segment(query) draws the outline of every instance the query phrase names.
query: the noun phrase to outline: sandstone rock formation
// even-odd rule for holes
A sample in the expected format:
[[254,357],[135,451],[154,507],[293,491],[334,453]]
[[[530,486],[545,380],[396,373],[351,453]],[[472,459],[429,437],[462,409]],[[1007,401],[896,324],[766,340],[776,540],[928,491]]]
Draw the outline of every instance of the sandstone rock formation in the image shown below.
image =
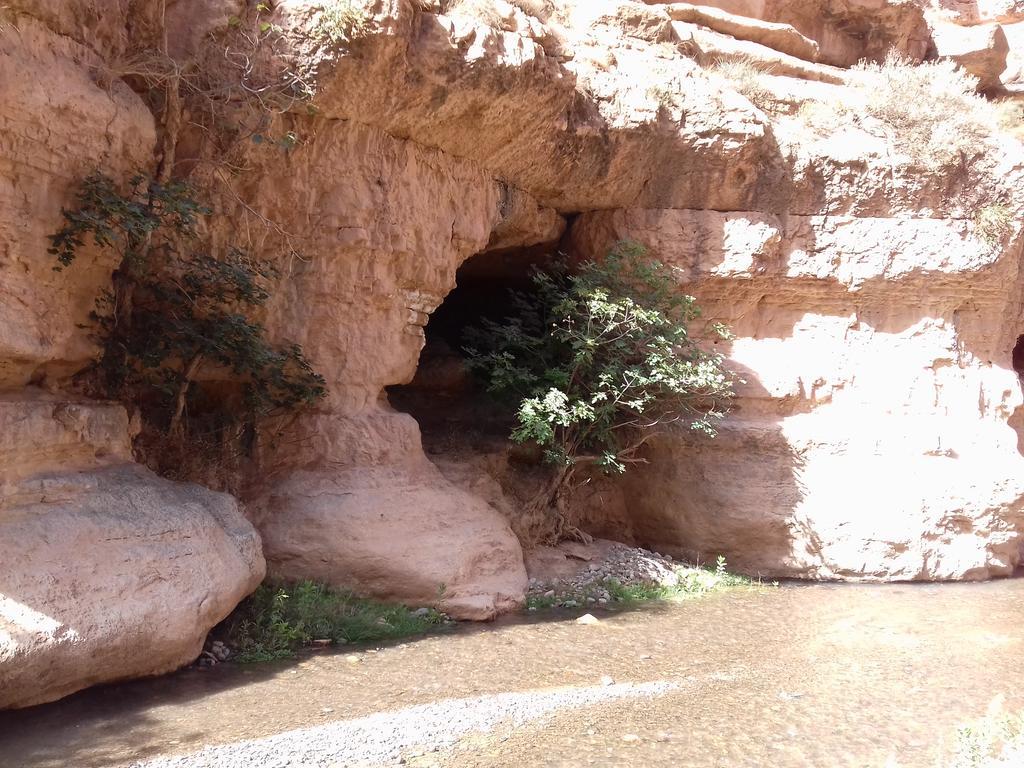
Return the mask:
[[[283,277],[261,319],[275,341],[298,343],[326,381],[330,396],[312,410],[262,426],[248,471],[234,483],[279,578],[314,578],[386,598],[439,606],[458,617],[488,618],[521,602],[527,585],[522,550],[508,522],[517,507],[481,470],[454,467],[458,454],[427,461],[415,421],[391,407],[386,391],[414,378],[428,320],[455,285],[457,270],[471,257],[527,264],[507,255],[562,246],[575,258],[598,257],[616,238],[633,237],[678,269],[680,285],[737,334],[724,353],[746,381],[718,440],[709,443],[681,434],[651,448],[649,470],[591,498],[593,528],[674,554],[726,558],[750,573],[818,578],[941,579],[1006,575],[1021,559],[1024,464],[1018,446],[1024,406],[1014,353],[1022,328],[1021,149],[986,116],[962,135],[939,135],[942,157],[929,159],[870,103],[884,83],[854,63],[896,50],[911,61],[946,54],[994,88],[1018,38],[993,26],[1018,18],[1010,5],[718,0],[706,5],[605,0],[284,0],[259,9],[230,0],[133,4],[113,12],[95,0],[14,0],[0,12],[0,366],[0,488],[0,502],[2,623],[5,704],[30,704],[109,677],[156,673],[188,661],[208,629],[263,575],[255,536],[229,497],[161,480],[132,464],[126,412],[73,397],[70,377],[97,355],[87,316],[115,264],[98,250],[58,273],[45,247],[76,182],[96,167],[118,176],[154,164],[162,101],[122,65],[154,30],[167,32],[167,55],[190,61],[207,77],[181,131],[175,172],[206,189],[216,209],[204,236],[215,250],[239,243],[280,266]],[[245,98],[260,117],[223,157],[217,134]],[[115,589],[131,598],[118,611],[74,598],[81,589]],[[25,693],[27,676],[59,658],[39,695]],[[85,654],[115,648],[132,663],[86,665]],[[983,44],[946,47],[942,34],[970,28]],[[211,127],[203,122],[223,84],[229,93]],[[45,540],[37,522],[46,519],[62,534]],[[165,639],[144,634],[157,623],[173,629]]]
[[56,272],[45,247],[75,184],[98,166],[125,173],[149,163],[155,138],[152,115],[139,97],[120,80],[98,86],[93,72],[124,43],[124,17],[106,8],[102,14],[88,3],[17,3],[5,5],[0,18],[0,311],[0,708],[41,703],[99,682],[167,672],[191,662],[200,652],[206,633],[261,581],[265,567],[258,536],[230,496],[166,481],[132,463],[130,422],[123,406],[89,401],[63,392],[69,375],[85,366],[97,352],[87,325],[98,292],[109,285],[113,259],[97,252],[84,254],[74,271]]
[[584,253],[598,253],[622,235],[637,238],[674,266],[713,319],[728,323],[737,335],[727,355],[744,379],[735,411],[716,440],[685,439],[653,449],[650,473],[640,473],[630,487],[635,534],[655,548],[706,560],[719,552],[742,570],[779,576],[897,579],[966,578],[1011,574],[1020,557],[1024,461],[1017,449],[1018,436],[1008,422],[1023,402],[1012,360],[1017,330],[1001,318],[1019,315],[1019,233],[1008,250],[988,247],[956,220],[693,211],[633,211],[591,214],[573,231]]
[[979,87],[985,90],[997,89],[1001,84],[1000,78],[1006,68],[1009,45],[1005,33],[1000,25],[996,24],[964,27],[948,24],[936,24],[933,29],[933,36],[938,56],[951,58],[970,73],[979,78]]
[[25,706],[50,701],[96,683],[169,672],[195,660],[208,632],[257,586],[265,572],[259,537],[230,496],[163,480],[131,462],[128,419],[122,406],[71,401],[32,393],[0,400],[0,708]]

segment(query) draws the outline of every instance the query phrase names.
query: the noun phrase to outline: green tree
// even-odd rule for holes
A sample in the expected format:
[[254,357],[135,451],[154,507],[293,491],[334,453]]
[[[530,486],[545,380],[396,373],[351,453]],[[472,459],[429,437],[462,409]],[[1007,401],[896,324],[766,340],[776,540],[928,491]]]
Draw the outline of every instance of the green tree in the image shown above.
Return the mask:
[[[485,377],[490,392],[516,398],[518,424],[510,437],[518,443],[533,442],[541,446],[554,471],[548,484],[532,503],[534,509],[549,509],[555,514],[555,537],[580,533],[567,522],[565,502],[588,467],[609,473],[622,473],[632,464],[644,462],[640,449],[654,437],[680,424],[713,437],[715,422],[723,417],[732,394],[733,377],[722,367],[722,355],[703,349],[689,333],[689,324],[701,314],[694,298],[681,292],[667,267],[648,258],[644,247],[626,241],[617,245],[603,261],[584,263],[573,275],[562,269],[534,272],[532,292],[514,294],[512,314],[500,321],[486,320],[467,334],[469,366]],[[711,332],[722,338],[730,337],[723,325],[714,324]]]
[[123,193],[110,177],[95,172],[80,185],[75,209],[62,211],[66,225],[51,237],[50,252],[58,258],[60,270],[71,265],[89,237],[99,247],[116,251],[120,257],[112,290],[99,299],[95,316],[105,351],[101,364],[108,395],[156,404],[168,434],[180,435],[189,394],[205,366],[219,366],[244,384],[247,404],[253,416],[309,404],[325,395],[324,381],[312,368],[297,345],[275,347],[266,340],[264,327],[248,315],[270,297],[266,285],[278,276],[271,264],[253,259],[242,249],[232,248],[217,258],[198,249],[197,223],[211,211],[197,200],[190,186],[177,182],[160,183],[143,175],[134,176]]

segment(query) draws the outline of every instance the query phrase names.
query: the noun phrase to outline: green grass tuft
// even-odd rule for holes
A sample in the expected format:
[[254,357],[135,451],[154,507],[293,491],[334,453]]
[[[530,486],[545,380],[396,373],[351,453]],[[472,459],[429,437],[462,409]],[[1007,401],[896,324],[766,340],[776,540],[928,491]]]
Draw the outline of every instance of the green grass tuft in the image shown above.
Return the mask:
[[949,768],[1009,768],[1021,765],[1024,758],[1024,715],[1012,715],[999,712],[991,712],[978,721],[962,726],[958,730],[956,740],[956,754]]
[[608,604],[624,605],[685,599],[728,589],[762,586],[761,582],[729,572],[724,557],[719,557],[714,567],[702,567],[678,565],[675,569],[677,584],[661,584],[646,582],[625,583],[613,577],[609,577],[583,585],[573,594],[559,593],[552,595],[531,595],[527,597],[526,608],[534,611],[556,607],[592,605],[587,598],[595,599],[605,592],[610,599]]
[[975,235],[993,249],[1013,230],[1013,215],[1011,211],[1006,205],[999,203],[993,203],[980,208],[976,213],[974,219],[974,231]]
[[328,640],[335,644],[364,643],[400,639],[425,634],[445,622],[444,616],[436,611],[414,611],[402,605],[382,603],[355,596],[348,592],[333,590],[323,585],[305,581],[291,586],[262,585],[242,603],[227,623],[227,644],[235,650],[235,659],[241,663],[261,662],[294,657],[297,650],[320,640]]

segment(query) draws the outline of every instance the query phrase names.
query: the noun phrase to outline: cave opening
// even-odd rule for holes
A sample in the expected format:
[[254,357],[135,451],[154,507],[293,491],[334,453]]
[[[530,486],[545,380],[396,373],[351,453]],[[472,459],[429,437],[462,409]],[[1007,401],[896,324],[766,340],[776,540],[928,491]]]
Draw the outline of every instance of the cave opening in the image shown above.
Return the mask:
[[1012,351],[1012,368],[1024,382],[1024,335],[1020,335],[1017,339]]
[[513,293],[530,291],[532,271],[551,264],[557,255],[551,245],[479,253],[463,263],[456,275],[456,285],[430,317],[425,328],[425,342],[413,380],[407,384],[390,386],[386,390],[391,407],[414,416],[420,426],[424,448],[428,453],[435,454],[506,440],[514,424],[514,405],[495,400],[468,367],[465,360],[466,332],[486,319],[501,320],[513,312]]

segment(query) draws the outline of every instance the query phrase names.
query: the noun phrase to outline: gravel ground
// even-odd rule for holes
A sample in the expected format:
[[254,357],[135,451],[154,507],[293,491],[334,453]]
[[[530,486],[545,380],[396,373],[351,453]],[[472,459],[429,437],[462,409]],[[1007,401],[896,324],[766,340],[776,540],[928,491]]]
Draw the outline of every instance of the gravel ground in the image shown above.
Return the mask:
[[624,586],[640,585],[653,587],[676,588],[687,580],[704,573],[697,567],[675,561],[670,556],[614,542],[602,555],[587,563],[581,563],[579,571],[574,576],[558,578],[531,578],[527,594],[533,601],[565,607],[587,606],[592,604],[603,605],[616,601],[613,595],[607,588],[607,581],[613,580]]
[[499,725],[517,727],[547,715],[609,701],[657,696],[677,687],[671,683],[615,684],[607,681],[603,686],[534,692],[512,693],[446,701],[283,733],[265,738],[208,748],[193,754],[132,763],[128,768],[339,768],[346,766],[386,766],[403,764],[405,751],[436,751],[453,745],[468,734],[489,732]]

